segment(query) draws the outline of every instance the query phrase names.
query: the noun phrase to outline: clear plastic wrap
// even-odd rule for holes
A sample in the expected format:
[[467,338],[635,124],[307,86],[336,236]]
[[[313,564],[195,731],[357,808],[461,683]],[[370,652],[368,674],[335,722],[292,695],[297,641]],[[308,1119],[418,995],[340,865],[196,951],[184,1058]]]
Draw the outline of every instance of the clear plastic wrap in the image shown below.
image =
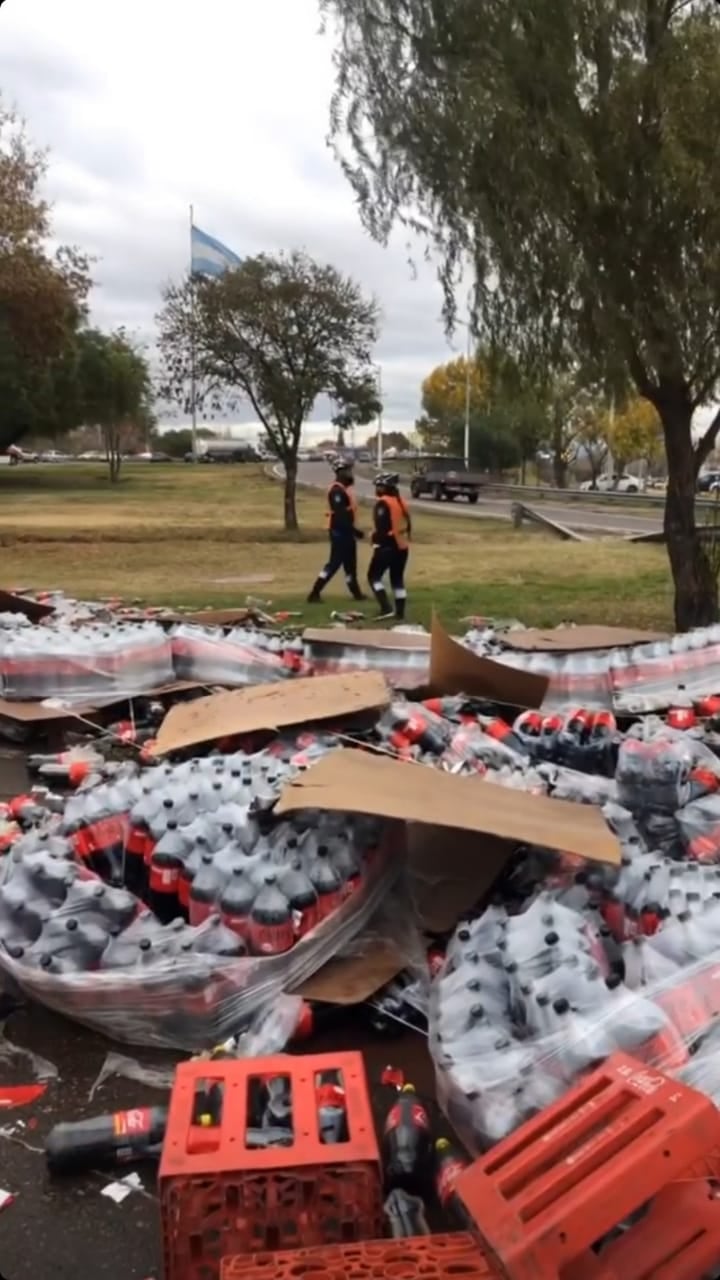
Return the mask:
[[[429,1006],[429,1045],[435,1062],[440,1103],[472,1151],[479,1152],[501,1139],[536,1111],[556,1099],[582,1074],[616,1051],[628,1052],[650,1066],[669,1072],[691,1070],[691,1053],[718,1034],[720,1011],[720,903],[712,889],[715,868],[658,866],[651,868],[652,891],[669,898],[681,886],[690,907],[656,921],[656,931],[647,937],[636,936],[617,949],[603,932],[600,914],[590,898],[576,910],[565,905],[558,891],[543,891],[516,916],[494,905],[473,920],[461,922],[448,947],[445,965],[432,985]],[[623,866],[619,891],[639,904],[644,898],[647,870]],[[637,854],[640,864],[653,855]]]
[[168,1092],[171,1088],[175,1077],[176,1064],[165,1067],[151,1067],[141,1063],[136,1059],[111,1051],[106,1056],[98,1074],[88,1093],[88,1102],[92,1102],[96,1094],[108,1080],[116,1078],[127,1079],[146,1087]]
[[545,712],[562,711],[570,707],[580,705],[592,711],[611,710],[613,705],[608,651],[602,650],[566,653],[548,652],[530,652],[508,649],[504,637],[491,629],[478,630],[474,629],[466,634],[462,642],[475,653],[514,668],[546,677],[550,683],[542,706]]
[[622,714],[644,714],[669,707],[680,701],[708,695],[720,687],[720,626],[715,625],[674,636],[669,640],[612,651],[610,665],[614,708]]
[[357,644],[345,645],[335,641],[311,639],[305,641],[305,656],[316,674],[339,674],[355,671],[380,671],[392,686],[398,689],[411,689],[426,686],[429,682],[429,647],[409,648],[404,646],[403,640],[398,639],[398,647],[393,647],[393,630],[389,630],[382,646]]
[[203,758],[141,770],[134,765],[121,766],[108,781],[84,785],[68,798],[63,812],[22,836],[0,867],[0,966],[36,999],[127,1042],[200,1049],[238,1032],[252,1013],[284,988],[307,978],[362,928],[398,872],[394,861],[379,845],[380,821],[360,815],[303,811],[290,820],[276,821],[271,811],[284,782],[330,741],[307,733],[277,740],[268,750]]
[[180,624],[171,633],[172,652],[176,678],[233,687],[281,681],[296,675],[310,674],[311,669],[304,658],[302,641],[289,636],[247,627],[237,627],[226,634],[219,628]]
[[462,641],[475,652],[519,669],[546,676],[550,681],[543,707],[544,711],[560,711],[579,704],[589,710],[612,710],[623,715],[646,714],[712,693],[720,686],[720,625],[672,636],[669,640],[627,647],[560,654],[553,652],[523,652],[507,649],[505,637],[489,628],[471,630]]
[[656,721],[640,725],[626,736],[619,749],[616,776],[618,802],[635,814],[671,815],[692,800],[716,791],[720,785],[720,762],[715,754],[699,740]]
[[[63,917],[56,907],[52,921],[34,919],[52,950],[58,964],[42,965],[48,951],[17,954],[17,944],[0,948],[0,963],[29,997],[104,1034],[130,1044],[192,1050],[207,1049],[239,1033],[256,1011],[275,1001],[283,990],[299,986],[360,932],[391,888],[399,869],[397,860],[381,849],[373,854],[358,889],[283,955],[228,957],[215,949],[218,936],[222,945],[228,933],[214,916],[196,930],[182,922],[162,926],[148,913],[139,915],[113,940],[97,917]],[[83,954],[95,967],[75,971],[63,958],[60,936],[70,920],[75,920]],[[113,968],[102,967],[109,949],[128,944],[136,961]],[[12,875],[2,888],[12,888]]]
[[513,732],[525,751],[534,762],[554,764],[586,775],[599,775],[611,779],[614,775],[619,736],[614,716],[608,711],[594,711],[583,708],[576,708],[568,712],[546,716],[537,711],[527,711],[518,716],[513,726]]
[[171,642],[161,627],[154,623],[70,626],[61,622],[47,622],[40,626],[0,632],[0,690],[6,699],[59,699],[64,703],[89,702],[140,694],[171,682],[174,678]]

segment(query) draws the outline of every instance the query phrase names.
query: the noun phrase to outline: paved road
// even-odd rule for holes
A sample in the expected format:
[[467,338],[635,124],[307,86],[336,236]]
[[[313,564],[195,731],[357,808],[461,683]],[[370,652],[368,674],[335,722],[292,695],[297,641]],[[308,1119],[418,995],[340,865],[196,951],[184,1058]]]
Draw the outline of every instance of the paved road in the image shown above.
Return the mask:
[[[572,529],[593,533],[630,534],[654,532],[661,528],[661,513],[653,512],[645,515],[591,506],[581,503],[538,502],[539,511]],[[439,515],[449,515],[475,519],[482,518],[506,519],[510,517],[511,500],[507,498],[481,497],[476,507],[459,502],[448,504],[425,500],[416,500],[413,505],[423,510]],[[303,463],[298,467],[301,483],[324,489],[329,481],[329,470],[326,463]],[[357,494],[362,497],[373,496],[373,487],[371,481],[358,476],[356,482]]]

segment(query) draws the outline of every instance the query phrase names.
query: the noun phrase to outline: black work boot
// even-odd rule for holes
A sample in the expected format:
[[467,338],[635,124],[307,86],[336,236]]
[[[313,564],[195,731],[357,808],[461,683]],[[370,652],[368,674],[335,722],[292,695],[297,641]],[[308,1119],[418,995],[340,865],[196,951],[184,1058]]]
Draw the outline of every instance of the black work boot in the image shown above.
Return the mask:
[[311,604],[322,602],[321,592],[325,584],[324,579],[318,578],[315,582],[310,593],[307,598],[307,603]]
[[393,616],[393,611],[386,591],[382,588],[377,589],[373,587],[373,593],[378,604],[379,612],[377,616],[378,620],[388,618]]
[[398,621],[404,620],[406,607],[406,597],[395,597],[395,615]]

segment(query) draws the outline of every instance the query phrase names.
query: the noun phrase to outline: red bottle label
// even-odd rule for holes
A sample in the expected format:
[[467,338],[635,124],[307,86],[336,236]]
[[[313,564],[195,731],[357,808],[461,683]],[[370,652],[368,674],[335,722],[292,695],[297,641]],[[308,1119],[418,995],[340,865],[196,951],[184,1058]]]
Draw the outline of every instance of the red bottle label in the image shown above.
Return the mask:
[[152,1110],[148,1108],[140,1108],[113,1114],[113,1129],[116,1137],[132,1137],[144,1135],[150,1133],[152,1122]]
[[286,922],[275,925],[264,925],[251,921],[249,931],[249,939],[251,950],[257,955],[278,955],[289,951],[294,945],[295,937],[292,919],[288,918]]
[[189,922],[192,926],[203,924],[214,913],[215,907],[215,903],[203,902],[199,902],[189,896]]
[[107,849],[119,844],[124,846],[126,838],[128,822],[126,817],[113,816],[99,820],[88,829],[92,851],[99,851]]
[[235,933],[237,936],[246,940],[249,936],[250,921],[248,916],[242,916],[227,914],[223,913],[221,918],[225,927]]
[[438,1172],[436,1183],[437,1196],[441,1206],[445,1206],[454,1192],[456,1184],[460,1176],[468,1166],[459,1158],[448,1158],[444,1162]]
[[388,1114],[385,1124],[385,1133],[389,1133],[405,1122],[409,1122],[412,1127],[425,1130],[430,1130],[430,1123],[428,1115],[424,1107],[418,1102],[414,1102],[409,1116],[405,1107],[399,1103],[394,1106]]
[[177,893],[179,878],[179,870],[175,868],[168,868],[158,867],[151,862],[149,881],[149,887],[151,891],[158,893],[171,895]]
[[145,830],[140,827],[131,827],[127,841],[127,853],[133,855],[140,857],[144,856],[147,836]]

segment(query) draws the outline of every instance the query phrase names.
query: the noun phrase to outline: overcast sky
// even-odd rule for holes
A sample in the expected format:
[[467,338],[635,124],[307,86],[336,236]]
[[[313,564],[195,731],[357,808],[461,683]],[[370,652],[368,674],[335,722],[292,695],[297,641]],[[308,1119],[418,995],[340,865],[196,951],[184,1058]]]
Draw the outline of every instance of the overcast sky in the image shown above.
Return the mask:
[[[122,324],[150,338],[162,281],[182,275],[189,257],[188,207],[194,203],[196,223],[242,255],[299,247],[351,274],[383,305],[384,321],[377,357],[382,366],[387,425],[412,422],[419,411],[419,383],[432,366],[451,357],[440,319],[441,294],[433,268],[419,260],[413,277],[402,233],[388,250],[375,245],[361,228],[351,192],[325,143],[332,77],[330,40],[320,35],[316,0],[137,0],[7,0],[0,8],[0,92],[18,105],[38,143],[51,147],[49,187],[57,236],[98,256],[92,305],[94,320],[105,328]],[[455,345],[464,346],[460,330]]]

